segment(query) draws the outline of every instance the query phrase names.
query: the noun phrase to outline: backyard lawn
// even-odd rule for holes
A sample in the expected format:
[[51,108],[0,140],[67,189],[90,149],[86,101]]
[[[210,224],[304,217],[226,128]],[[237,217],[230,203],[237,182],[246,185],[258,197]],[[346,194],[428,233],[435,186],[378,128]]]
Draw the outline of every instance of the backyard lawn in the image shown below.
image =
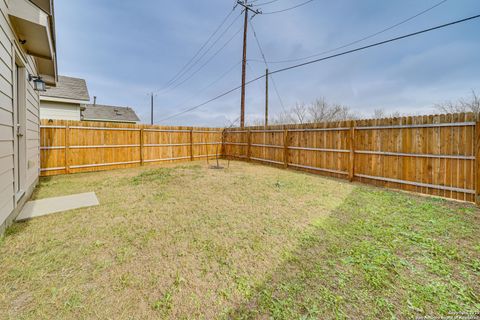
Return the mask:
[[102,204],[97,207],[85,208],[14,224],[0,243],[0,319],[7,319],[267,319],[402,319],[425,315],[435,316],[480,311],[480,212],[473,205],[411,195],[309,174],[232,161],[229,167],[222,170],[209,169],[204,161],[160,167],[149,167],[44,178],[35,194],[35,199],[94,191]]

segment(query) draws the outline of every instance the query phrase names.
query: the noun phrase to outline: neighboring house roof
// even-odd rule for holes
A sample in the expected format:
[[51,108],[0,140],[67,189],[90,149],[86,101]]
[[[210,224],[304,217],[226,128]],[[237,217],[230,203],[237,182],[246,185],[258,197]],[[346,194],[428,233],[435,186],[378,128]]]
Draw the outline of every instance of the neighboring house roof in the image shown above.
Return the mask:
[[139,122],[140,120],[133,109],[129,107],[123,107],[113,106],[101,105],[95,104],[97,105],[84,105],[85,108],[82,114],[83,117],[82,120],[87,121],[100,121],[123,122]]
[[90,101],[89,93],[86,82],[84,79],[75,78],[63,76],[59,76],[58,81],[56,87],[47,87],[47,91],[39,93],[41,100],[56,101],[73,100],[70,102],[85,103]]

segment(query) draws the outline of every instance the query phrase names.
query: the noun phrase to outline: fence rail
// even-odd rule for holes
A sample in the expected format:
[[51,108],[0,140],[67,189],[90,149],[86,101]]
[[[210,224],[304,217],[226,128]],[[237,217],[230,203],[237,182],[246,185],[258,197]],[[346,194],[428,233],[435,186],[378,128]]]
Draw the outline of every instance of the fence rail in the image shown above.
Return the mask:
[[207,159],[223,155],[223,129],[213,128],[171,127],[93,122],[65,121],[42,121],[41,127],[41,143],[40,147],[41,159],[41,175],[44,176],[132,167],[142,165],[146,163],[184,161],[203,158]]
[[480,126],[476,116],[471,113],[453,114],[337,122],[333,123],[260,127],[251,127],[243,129],[229,129],[225,131],[224,156],[292,168],[354,181],[358,181],[379,186],[400,189],[478,203],[480,190]]

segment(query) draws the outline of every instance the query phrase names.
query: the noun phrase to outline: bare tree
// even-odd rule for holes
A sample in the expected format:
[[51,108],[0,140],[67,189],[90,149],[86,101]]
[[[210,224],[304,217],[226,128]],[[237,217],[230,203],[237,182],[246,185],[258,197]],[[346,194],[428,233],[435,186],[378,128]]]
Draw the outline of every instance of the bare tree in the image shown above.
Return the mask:
[[292,113],[285,110],[279,114],[274,117],[270,122],[273,124],[285,124],[294,123],[295,121],[292,117]]
[[390,118],[394,118],[401,117],[401,115],[398,111],[389,113],[385,111],[386,110],[379,108],[381,109],[376,109],[373,111],[373,115],[372,115],[374,119]]
[[303,103],[297,103],[295,107],[283,112],[275,117],[272,122],[276,124],[284,124],[291,123],[302,124],[310,122],[318,123],[321,122],[337,121],[350,120],[358,118],[348,107],[337,104],[329,104],[326,99],[322,97],[314,101],[311,105],[307,106]]
[[309,107],[308,111],[311,118],[313,122],[319,122],[330,121],[334,113],[327,102],[323,96],[322,98],[318,99]]
[[375,119],[379,119],[388,117],[386,115],[386,114],[385,110],[380,108],[379,109],[375,109],[373,112],[372,117]]
[[329,104],[324,97],[316,100],[309,108],[309,113],[312,122],[320,123],[318,122],[340,121],[351,120],[357,118],[354,114],[349,107],[338,104]]
[[336,104],[336,105],[332,106],[335,111],[335,116],[333,117],[331,121],[342,121],[353,120],[358,118],[358,116],[354,114],[354,113],[349,107]]
[[303,124],[304,123],[308,122],[308,109],[304,103],[299,104],[298,102],[296,105],[291,111],[292,116],[291,116],[295,123]]
[[[480,113],[480,98],[473,89],[472,92],[472,96],[470,101],[466,102],[466,107],[472,112],[476,113]],[[464,100],[460,102],[463,104],[465,104]]]
[[448,101],[435,105],[435,107],[439,112],[444,113],[460,113],[467,112],[480,113],[480,98],[473,89],[472,92],[472,96],[467,99],[461,99],[456,102]]
[[348,107],[337,104],[330,105],[325,98],[321,98],[316,100],[309,108],[309,114],[312,122],[322,122],[337,121],[350,120],[355,118],[355,116]]

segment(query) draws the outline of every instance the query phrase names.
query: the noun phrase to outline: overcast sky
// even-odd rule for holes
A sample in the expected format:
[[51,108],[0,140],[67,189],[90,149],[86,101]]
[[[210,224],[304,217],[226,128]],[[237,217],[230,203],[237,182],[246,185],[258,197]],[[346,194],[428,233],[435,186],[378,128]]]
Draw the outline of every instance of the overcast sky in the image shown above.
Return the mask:
[[[155,122],[200,103],[241,84],[241,71],[242,47],[240,7],[231,14],[224,28],[231,27],[220,40],[191,71],[195,71],[215,53],[220,52],[191,79],[173,89],[163,90],[166,84],[197,51],[233,8],[233,0],[179,0],[175,1],[153,0],[122,1],[114,0],[55,0],[59,74],[87,79],[91,98],[98,96],[98,103],[133,107],[144,123],[150,120],[149,92],[161,90],[155,98]],[[435,103],[469,96],[472,89],[480,91],[480,19],[445,29],[275,75],[274,79],[286,109],[300,102],[309,103],[318,97],[349,106],[359,115],[369,116],[375,108],[414,114],[431,113]],[[273,61],[300,58],[337,47],[364,37],[393,25],[437,4],[441,0],[316,0],[302,7],[282,13],[256,16],[252,22],[268,60]],[[431,11],[387,32],[348,48],[352,48],[470,16],[480,13],[480,2],[476,0],[449,0]],[[240,90],[185,115],[160,123],[165,124],[221,126],[239,117],[240,101]],[[264,106],[264,79],[247,87],[247,120],[262,119]],[[291,7],[306,0],[278,0],[260,7],[265,13]],[[265,64],[249,60],[246,79],[251,79],[265,72]],[[253,33],[249,33],[248,59],[255,60],[261,58]],[[272,85],[270,90],[271,112],[274,116],[283,110]],[[271,71],[293,63],[270,64]],[[271,1],[257,0],[257,4]],[[230,40],[223,50],[218,50]]]

